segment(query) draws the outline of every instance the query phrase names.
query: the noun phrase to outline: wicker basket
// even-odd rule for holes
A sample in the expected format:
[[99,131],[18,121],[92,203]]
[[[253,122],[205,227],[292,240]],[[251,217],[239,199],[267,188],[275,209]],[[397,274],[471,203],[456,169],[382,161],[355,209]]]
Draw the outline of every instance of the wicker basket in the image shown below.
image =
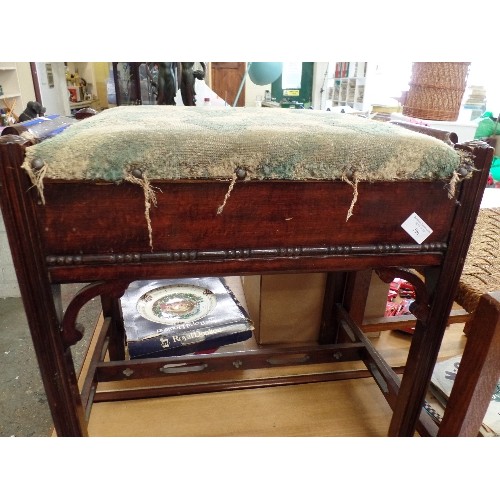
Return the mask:
[[420,63],[413,63],[410,87],[403,108],[403,115],[424,119],[445,121],[453,121],[457,119],[465,90],[470,63],[466,62],[424,62]]

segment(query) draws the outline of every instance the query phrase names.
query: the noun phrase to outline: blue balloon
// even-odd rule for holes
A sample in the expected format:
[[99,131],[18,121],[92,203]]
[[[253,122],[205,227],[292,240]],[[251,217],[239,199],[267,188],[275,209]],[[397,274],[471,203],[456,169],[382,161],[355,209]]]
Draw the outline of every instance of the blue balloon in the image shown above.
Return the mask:
[[249,64],[248,75],[252,82],[258,85],[265,85],[270,84],[277,80],[282,73],[283,63],[279,62],[253,62]]

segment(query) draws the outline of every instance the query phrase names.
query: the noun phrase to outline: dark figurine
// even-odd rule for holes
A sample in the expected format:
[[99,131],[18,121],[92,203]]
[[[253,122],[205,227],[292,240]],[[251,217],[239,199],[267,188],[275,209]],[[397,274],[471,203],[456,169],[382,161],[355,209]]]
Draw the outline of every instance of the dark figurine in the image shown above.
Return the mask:
[[[206,65],[202,61],[200,64],[202,69],[194,69],[195,62],[183,62],[179,63],[169,62],[161,62],[159,63],[146,63],[146,69],[147,75],[154,90],[153,92],[156,96],[156,101],[158,105],[176,105],[175,98],[180,85],[182,101],[185,106],[196,106],[195,79],[204,80],[206,72]],[[149,64],[154,64],[158,69],[156,79],[151,70]]]
[[183,104],[186,106],[195,106],[196,104],[195,79],[204,80],[206,69],[205,63],[200,63],[203,69],[201,70],[193,70],[195,62],[181,62],[181,83],[180,87]]
[[41,103],[34,101],[29,101],[26,108],[19,117],[19,122],[23,122],[26,121],[31,120],[40,116],[43,116],[46,111],[46,107],[43,107]]
[[160,62],[158,65],[158,75],[157,88],[158,92],[157,99],[157,104],[162,105],[175,105],[175,98],[177,91],[175,63],[170,62]]

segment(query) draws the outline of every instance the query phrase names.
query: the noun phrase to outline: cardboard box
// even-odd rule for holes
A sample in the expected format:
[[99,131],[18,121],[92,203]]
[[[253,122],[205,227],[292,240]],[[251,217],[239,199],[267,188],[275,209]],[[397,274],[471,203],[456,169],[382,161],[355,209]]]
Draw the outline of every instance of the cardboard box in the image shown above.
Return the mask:
[[259,345],[287,343],[314,343],[318,340],[326,279],[326,273],[307,273],[303,274],[289,274],[244,276],[243,285],[249,314],[254,324],[254,336]]
[[[384,316],[387,302],[390,284],[383,282],[374,271],[372,273],[364,316],[364,320],[380,318]],[[367,336],[374,336],[371,334]]]
[[[243,277],[243,286],[248,312],[254,324],[254,333],[255,339],[259,345],[302,343],[314,343],[318,341],[327,273],[306,273],[300,274],[256,275]],[[384,283],[373,271],[365,312],[365,319],[380,317],[384,316],[389,288],[389,284]]]

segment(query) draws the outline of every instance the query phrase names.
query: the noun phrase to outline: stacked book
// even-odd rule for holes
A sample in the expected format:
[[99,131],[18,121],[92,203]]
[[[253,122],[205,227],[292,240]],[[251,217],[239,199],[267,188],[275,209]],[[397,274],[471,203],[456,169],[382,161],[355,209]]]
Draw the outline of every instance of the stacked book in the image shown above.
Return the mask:
[[486,89],[482,86],[478,86],[472,85],[468,87],[469,93],[465,101],[465,105],[482,105],[486,103]]
[[224,278],[206,277],[132,282],[121,299],[122,311],[129,355],[131,359],[181,355],[216,349],[221,346],[243,341],[252,337],[253,324],[248,314],[227,284]]
[[[431,397],[427,401],[424,407],[431,416],[439,423],[442,419],[461,360],[461,356],[459,355],[436,363],[432,376],[430,386]],[[480,430],[480,434],[484,436],[500,436],[500,380],[495,389]]]

